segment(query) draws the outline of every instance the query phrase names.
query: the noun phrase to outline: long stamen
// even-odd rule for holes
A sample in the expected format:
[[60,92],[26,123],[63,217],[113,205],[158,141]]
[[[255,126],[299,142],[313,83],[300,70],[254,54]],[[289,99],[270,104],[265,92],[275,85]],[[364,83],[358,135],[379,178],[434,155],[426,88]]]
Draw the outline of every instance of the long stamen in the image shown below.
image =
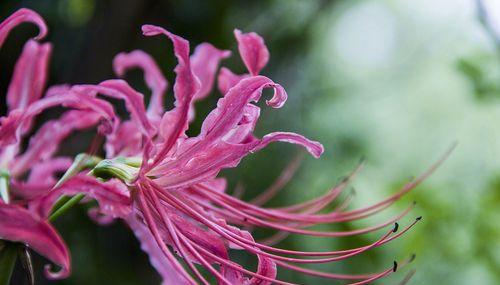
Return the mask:
[[151,213],[149,209],[143,196],[142,189],[138,188],[137,199],[141,210],[144,215],[145,220],[146,224],[150,230],[158,245],[162,251],[165,257],[171,262],[178,273],[182,276],[191,284],[197,284],[192,278],[182,267],[177,260],[172,254],[163,241],[156,227]]
[[[170,233],[175,245],[178,247],[185,259],[188,264],[198,276],[202,281],[206,281],[199,273],[189,259],[189,256],[186,254],[177,234],[181,235],[183,239],[187,238],[179,231],[176,228],[168,217],[163,208],[159,203],[159,200],[154,191],[147,191],[152,196],[152,200],[159,212],[161,216],[163,221]],[[231,285],[231,283],[222,276],[215,270],[214,271],[213,267],[194,250],[188,250],[197,257],[197,260],[201,263],[213,274],[218,277],[220,281],[224,282],[226,284]]]
[[[242,238],[235,235],[229,231],[224,231],[223,236],[229,240],[241,246],[250,252],[267,256],[273,259],[281,260],[285,260],[290,262],[307,263],[319,263],[335,261],[347,258],[382,244],[386,241],[388,237],[393,231],[392,229],[391,231],[379,240],[371,245],[359,248],[355,250],[352,250],[348,252],[344,250],[345,256],[342,256],[333,258],[325,259],[307,260],[288,258],[271,254],[264,252],[259,251],[257,252],[250,246],[246,244],[241,240]],[[217,233],[221,234],[221,231],[215,230]],[[228,234],[233,237],[228,238],[226,234]],[[211,227],[210,223],[205,225]],[[173,195],[171,198],[176,199]]]
[[[191,261],[185,251],[183,247],[180,243],[176,233],[176,230],[174,229],[170,220],[164,211],[162,206],[158,204],[158,199],[155,199],[153,191],[145,191],[145,195],[152,207],[162,218],[161,220],[167,229],[171,239],[179,250],[184,259],[188,266],[199,279],[205,284],[209,284],[207,280],[204,278]],[[142,189],[147,189],[146,187]]]
[[[286,231],[298,234],[310,235],[314,236],[335,237],[355,235],[371,232],[382,228],[393,223],[401,218],[407,214],[411,209],[406,210],[402,213],[386,222],[381,224],[366,228],[357,230],[350,231],[328,232],[323,232],[308,230],[299,229],[271,222],[266,221],[247,214],[225,203],[211,195],[212,201],[217,202],[221,206],[233,212],[238,213],[252,223],[259,226],[277,229],[279,230]],[[200,192],[200,194],[210,199],[209,195]]]

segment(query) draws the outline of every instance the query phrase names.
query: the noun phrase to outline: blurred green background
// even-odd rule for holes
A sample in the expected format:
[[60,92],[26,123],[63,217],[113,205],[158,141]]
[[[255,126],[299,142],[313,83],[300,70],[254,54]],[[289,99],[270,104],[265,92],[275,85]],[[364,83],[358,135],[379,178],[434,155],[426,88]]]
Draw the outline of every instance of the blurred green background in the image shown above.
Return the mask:
[[[489,19],[482,26],[474,0],[450,0],[304,1],[296,0],[250,1],[196,0],[180,1],[82,0],[4,1],[0,4],[0,18],[4,18],[20,7],[29,7],[39,12],[50,25],[49,41],[54,44],[50,83],[95,83],[113,77],[111,66],[113,56],[119,52],[142,49],[154,55],[171,83],[175,63],[170,44],[165,41],[142,38],[139,25],[148,23],[160,25],[190,40],[192,47],[206,40],[219,47],[234,50],[233,58],[223,63],[238,72],[243,72],[232,33],[233,28],[257,32],[264,37],[271,53],[271,62],[263,72],[285,87],[290,95],[287,104],[280,110],[263,109],[257,133],[261,135],[272,130],[295,131],[323,142],[327,150],[320,160],[306,158],[294,179],[270,204],[284,205],[320,195],[356,165],[361,156],[366,157],[366,166],[353,184],[357,194],[351,208],[371,204],[394,192],[413,176],[422,173],[456,141],[459,145],[448,160],[421,186],[385,213],[353,224],[330,226],[335,229],[354,228],[382,221],[415,200],[418,206],[402,224],[407,224],[416,216],[423,215],[423,221],[404,238],[348,261],[315,267],[334,272],[368,272],[389,267],[394,259],[402,259],[415,252],[418,259],[408,267],[418,270],[409,284],[500,284],[500,132],[497,125],[500,120],[500,48],[495,38],[500,32],[500,3],[494,0],[484,2]],[[56,223],[72,252],[73,275],[65,280],[50,283],[43,278],[40,269],[45,261],[37,255],[37,284],[159,284],[159,279],[131,233],[120,222],[107,227],[98,227],[86,217],[84,207],[79,207]],[[245,198],[251,198],[268,186],[298,151],[294,146],[276,144],[245,159],[238,169],[224,171],[233,189],[239,182],[246,189]],[[25,40],[35,32],[33,27],[25,25],[14,32],[0,53],[0,85],[2,97],[6,90],[13,66]],[[364,244],[375,239],[378,235],[365,235],[352,238],[330,239],[289,237],[281,246],[313,250],[342,248]],[[219,95],[214,92],[213,96],[198,104],[197,119],[192,131],[194,135],[203,118],[214,106]],[[281,270],[279,277],[307,284],[326,284],[324,280]],[[72,139],[62,153],[75,153],[86,149],[90,134]],[[140,72],[131,72],[127,78],[135,87],[147,94]],[[376,284],[397,284],[410,269],[406,268]],[[19,269],[15,273],[15,284],[25,284]]]

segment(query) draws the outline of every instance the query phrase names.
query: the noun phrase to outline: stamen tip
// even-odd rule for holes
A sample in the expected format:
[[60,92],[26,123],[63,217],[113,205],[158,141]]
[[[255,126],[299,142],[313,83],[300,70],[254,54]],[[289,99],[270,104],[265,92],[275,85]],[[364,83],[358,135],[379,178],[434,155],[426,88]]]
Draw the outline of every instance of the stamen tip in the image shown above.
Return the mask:
[[398,264],[395,260],[393,263],[393,272],[396,272],[398,267]]
[[416,219],[416,221],[420,221],[422,218],[422,216],[418,216]]
[[399,225],[397,222],[395,222],[394,227],[392,231],[394,233],[396,233],[398,231]]
[[417,203],[417,201],[413,201],[413,205],[414,207]]

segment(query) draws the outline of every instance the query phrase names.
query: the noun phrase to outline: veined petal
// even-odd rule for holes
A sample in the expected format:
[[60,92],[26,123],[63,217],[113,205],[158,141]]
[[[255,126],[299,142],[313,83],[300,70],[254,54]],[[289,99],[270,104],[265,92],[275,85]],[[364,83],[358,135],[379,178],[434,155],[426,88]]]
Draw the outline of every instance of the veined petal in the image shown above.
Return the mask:
[[[254,113],[248,125],[252,129],[258,114],[258,109],[248,107],[249,102],[255,102],[259,100],[265,87],[275,88],[275,93],[272,99],[267,101],[268,105],[275,107],[281,107],[286,99],[286,94],[283,88],[266,77],[262,76],[255,76],[241,81],[238,85],[231,89],[224,98],[219,99],[217,106],[207,117],[203,123],[200,135],[194,138],[186,140],[180,147],[179,153],[175,160],[164,163],[151,170],[149,174],[155,176],[163,176],[160,183],[164,185],[168,184],[173,185],[182,180],[184,184],[189,180],[187,175],[205,174],[191,178],[197,180],[211,176],[219,171],[221,167],[234,167],[248,151],[252,149],[255,145],[243,145],[230,143],[238,134],[237,128],[240,123],[247,124],[249,110]],[[165,182],[170,179],[167,174],[178,172],[177,170],[187,168],[191,171],[175,174],[177,182],[172,184]],[[211,166],[209,158],[214,160]],[[200,174],[194,171],[198,167]],[[224,138],[229,142],[223,142]]]
[[251,75],[258,75],[265,66],[269,60],[270,55],[268,50],[264,42],[263,38],[254,32],[247,33],[243,33],[239,30],[235,28],[234,34],[238,43],[238,49],[241,57],[244,63]]
[[155,178],[154,181],[163,188],[170,189],[183,187],[197,183],[206,181],[214,177],[224,168],[231,168],[237,166],[242,158],[254,148],[255,144],[231,144],[223,142],[217,144],[212,146],[208,149],[186,161],[182,164],[176,161],[171,161],[164,166],[162,165],[152,171],[149,175]]
[[64,278],[68,276],[70,272],[70,258],[68,250],[66,246],[61,238],[50,224],[43,220],[35,216],[27,210],[19,206],[0,203],[0,235],[0,239],[24,243],[40,254],[44,256],[54,263],[61,267],[60,271],[56,272],[51,272],[51,266],[47,265],[45,271],[48,277],[55,279]]
[[33,23],[39,27],[39,32],[35,39],[39,40],[45,37],[48,31],[47,25],[41,16],[37,13],[29,9],[21,8],[2,22],[0,24],[0,47],[2,46],[6,38],[12,29],[21,24],[27,22]]
[[17,109],[24,109],[31,103],[37,100],[41,97],[43,91],[46,83],[48,66],[51,50],[51,44],[40,44],[33,40],[29,40],[25,45],[22,53],[16,64],[11,82],[7,94],[7,104],[10,110]]
[[147,112],[149,117],[152,119],[159,120],[164,111],[164,105],[163,98],[168,85],[168,83],[157,64],[151,56],[143,51],[139,50],[136,50],[129,53],[121,53],[116,56],[113,61],[113,67],[115,72],[118,76],[123,77],[126,71],[133,68],[141,68],[144,74],[144,79],[147,85],[152,91],[151,97]]
[[188,127],[189,117],[189,110],[195,95],[199,91],[200,87],[199,81],[194,74],[192,70],[189,55],[189,42],[182,38],[171,33],[160,27],[151,25],[144,25],[142,28],[143,34],[147,36],[153,36],[162,34],[168,37],[172,42],[174,46],[174,53],[178,60],[178,64],[175,69],[176,74],[176,78],[174,86],[175,108],[164,116],[169,116],[172,120],[169,119],[170,125],[162,124],[161,131],[164,137],[164,141],[157,154],[154,158],[154,161],[151,167],[163,160],[174,145],[179,137],[183,136]]
[[249,74],[245,74],[239,75],[234,73],[229,69],[225,67],[222,67],[219,72],[218,79],[218,88],[220,92],[223,96],[234,86],[239,83],[242,79],[248,78],[250,76]]
[[194,53],[191,57],[192,70],[195,75],[200,81],[201,87],[195,96],[195,100],[200,100],[206,97],[210,92],[213,86],[214,81],[216,72],[218,67],[221,60],[226,58],[230,56],[231,52],[226,50],[220,50],[216,48],[212,45],[208,43],[202,43],[196,47]]

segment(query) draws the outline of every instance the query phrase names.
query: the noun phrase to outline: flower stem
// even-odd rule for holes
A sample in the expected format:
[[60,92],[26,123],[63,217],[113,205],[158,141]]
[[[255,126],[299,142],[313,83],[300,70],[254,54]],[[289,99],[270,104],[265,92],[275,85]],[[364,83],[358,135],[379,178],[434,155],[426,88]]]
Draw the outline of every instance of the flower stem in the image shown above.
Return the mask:
[[[89,155],[84,153],[76,156],[74,162],[64,174],[54,187],[56,188],[63,184],[63,183],[83,170],[95,167],[102,159],[98,157]],[[72,197],[66,196],[62,196],[55,204],[52,209],[51,213],[49,217],[49,221],[54,221],[58,217],[63,214],[79,202],[84,198],[84,194],[79,194]]]
[[17,258],[17,246],[12,243],[8,243],[4,246],[0,256],[0,285],[9,285],[10,281],[14,268]]
[[66,198],[64,203],[62,205],[52,212],[48,219],[51,223],[52,222],[82,200],[85,196],[84,194],[78,194],[70,198],[67,196],[62,197],[62,198]]

